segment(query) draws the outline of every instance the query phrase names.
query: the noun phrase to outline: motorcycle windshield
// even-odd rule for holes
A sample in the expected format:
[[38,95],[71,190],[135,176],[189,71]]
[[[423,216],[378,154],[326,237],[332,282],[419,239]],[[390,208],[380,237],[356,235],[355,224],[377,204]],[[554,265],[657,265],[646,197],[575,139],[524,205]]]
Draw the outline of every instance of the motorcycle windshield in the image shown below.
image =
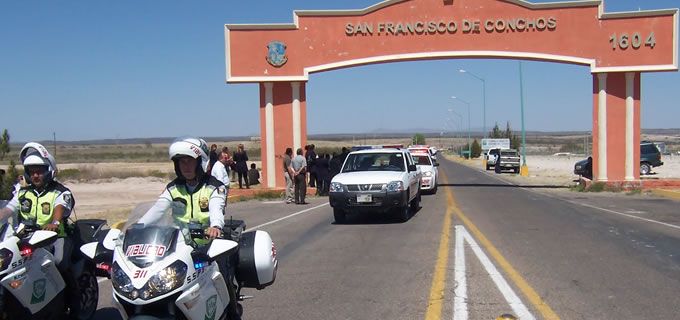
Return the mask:
[[179,229],[175,227],[167,226],[148,225],[143,227],[137,228],[133,227],[126,230],[123,245],[123,251],[127,259],[139,267],[144,268],[150,264],[162,259],[167,255],[172,253],[175,249],[176,241]]
[[123,252],[128,260],[141,268],[146,267],[155,262],[161,260],[166,256],[174,252],[179,233],[181,232],[182,226],[176,225],[172,218],[172,211],[178,210],[182,213],[184,209],[181,203],[171,205],[161,216],[161,218],[149,223],[139,223],[139,221],[150,209],[153,210],[153,204],[145,203],[136,207],[129,216],[128,221],[122,230],[124,234],[122,244]]

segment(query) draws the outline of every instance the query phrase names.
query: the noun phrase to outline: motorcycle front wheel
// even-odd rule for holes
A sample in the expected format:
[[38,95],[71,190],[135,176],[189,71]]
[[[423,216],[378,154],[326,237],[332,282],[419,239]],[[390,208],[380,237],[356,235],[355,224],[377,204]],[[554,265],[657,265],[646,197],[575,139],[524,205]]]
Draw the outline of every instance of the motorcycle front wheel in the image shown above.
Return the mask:
[[75,286],[69,290],[71,293],[69,297],[77,297],[78,301],[71,301],[70,306],[69,318],[75,320],[86,320],[91,319],[97,309],[99,294],[97,278],[95,274],[95,267],[91,265],[87,265],[77,279],[75,279]]

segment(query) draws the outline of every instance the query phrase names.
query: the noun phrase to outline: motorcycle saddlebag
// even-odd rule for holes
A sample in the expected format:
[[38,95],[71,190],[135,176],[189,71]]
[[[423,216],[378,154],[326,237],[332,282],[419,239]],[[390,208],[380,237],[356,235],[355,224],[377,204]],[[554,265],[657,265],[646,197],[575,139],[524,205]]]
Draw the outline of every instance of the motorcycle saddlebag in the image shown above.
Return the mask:
[[236,269],[236,278],[244,287],[262,289],[270,285],[275,281],[278,264],[276,256],[276,248],[269,234],[264,231],[259,230],[255,231],[242,233],[239,243],[239,261]]

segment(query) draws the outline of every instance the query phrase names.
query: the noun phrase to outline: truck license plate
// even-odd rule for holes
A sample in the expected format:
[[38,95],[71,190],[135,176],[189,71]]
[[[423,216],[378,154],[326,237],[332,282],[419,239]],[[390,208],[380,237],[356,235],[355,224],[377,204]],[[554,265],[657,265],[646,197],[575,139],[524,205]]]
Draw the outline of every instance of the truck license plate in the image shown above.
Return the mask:
[[364,194],[366,195],[357,195],[357,202],[365,203],[370,202],[372,202],[372,195],[368,194]]

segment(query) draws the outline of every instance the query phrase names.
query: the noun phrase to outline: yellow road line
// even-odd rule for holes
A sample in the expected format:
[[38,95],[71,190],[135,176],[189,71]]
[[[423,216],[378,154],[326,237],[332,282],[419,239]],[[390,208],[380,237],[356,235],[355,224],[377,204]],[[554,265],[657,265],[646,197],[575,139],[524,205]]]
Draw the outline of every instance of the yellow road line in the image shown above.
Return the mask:
[[[545,319],[556,320],[561,319],[550,307],[536,292],[527,282],[502,255],[499,251],[458,207],[452,192],[450,188],[446,188],[448,209],[446,218],[450,217],[448,213],[451,210],[460,218],[467,228],[493,258],[496,262],[505,272],[520,290],[529,300]],[[442,170],[439,175],[444,175],[444,181],[448,180]],[[447,232],[447,245],[448,243],[448,229]],[[440,255],[441,253],[441,245],[440,247]],[[429,320],[431,318],[425,318]]]
[[[446,281],[447,266],[449,249],[449,243],[451,228],[451,215],[452,211],[449,205],[446,211],[442,228],[442,233],[440,239],[440,243],[431,286],[425,320],[439,320],[441,317],[441,312],[444,299],[444,292]],[[444,177],[444,181],[446,181],[446,177]]]

